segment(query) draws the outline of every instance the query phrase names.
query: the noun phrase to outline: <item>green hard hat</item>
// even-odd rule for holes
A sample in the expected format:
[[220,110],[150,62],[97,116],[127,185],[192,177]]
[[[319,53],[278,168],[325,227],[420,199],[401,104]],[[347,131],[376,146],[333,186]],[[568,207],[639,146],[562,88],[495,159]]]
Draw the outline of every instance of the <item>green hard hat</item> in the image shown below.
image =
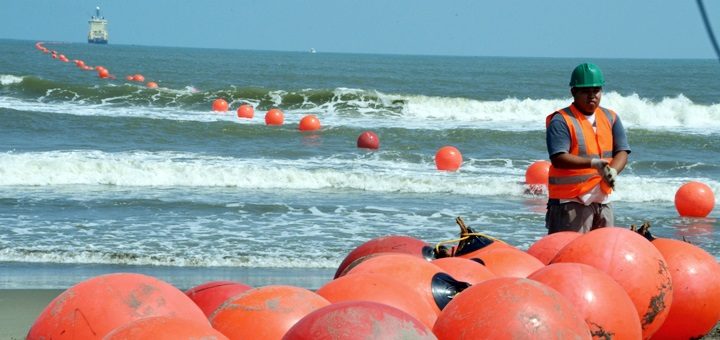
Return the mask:
[[573,70],[569,86],[574,87],[602,87],[604,84],[604,78],[602,73],[597,65],[590,63],[584,63],[579,65]]

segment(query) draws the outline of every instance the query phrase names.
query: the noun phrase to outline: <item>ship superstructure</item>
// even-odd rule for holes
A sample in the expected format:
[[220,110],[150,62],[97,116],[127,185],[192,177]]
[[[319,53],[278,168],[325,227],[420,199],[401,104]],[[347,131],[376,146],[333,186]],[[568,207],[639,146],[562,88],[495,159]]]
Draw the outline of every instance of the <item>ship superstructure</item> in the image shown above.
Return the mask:
[[99,7],[96,7],[96,15],[92,16],[89,22],[88,43],[101,44],[108,44],[107,20],[101,16]]

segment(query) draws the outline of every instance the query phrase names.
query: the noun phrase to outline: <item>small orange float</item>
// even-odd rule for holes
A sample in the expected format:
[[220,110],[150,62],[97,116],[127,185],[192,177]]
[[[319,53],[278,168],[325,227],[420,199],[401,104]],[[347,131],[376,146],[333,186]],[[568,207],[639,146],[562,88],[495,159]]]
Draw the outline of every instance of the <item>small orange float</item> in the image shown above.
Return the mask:
[[243,118],[252,119],[254,116],[254,110],[252,106],[248,104],[243,104],[239,106],[237,110],[237,114],[238,118]]
[[453,146],[444,146],[437,151],[435,157],[435,161],[437,169],[443,171],[455,171],[459,169],[461,165],[463,160],[462,155],[458,149]]
[[379,138],[376,133],[370,131],[366,131],[361,133],[357,140],[357,148],[378,149],[380,145]]
[[273,108],[266,112],[265,119],[266,125],[282,125],[284,121],[284,116],[283,112],[279,109],[275,108]]
[[213,101],[212,106],[212,110],[218,112],[226,112],[228,109],[228,103],[225,99],[219,98],[218,98]]
[[318,130],[321,128],[321,124],[319,119],[314,115],[306,115],[301,119],[299,123],[298,128],[300,131],[313,131]]
[[675,206],[680,216],[693,217],[705,217],[714,209],[715,199],[712,189],[704,183],[692,181],[681,186],[676,192],[674,202],[675,202]]

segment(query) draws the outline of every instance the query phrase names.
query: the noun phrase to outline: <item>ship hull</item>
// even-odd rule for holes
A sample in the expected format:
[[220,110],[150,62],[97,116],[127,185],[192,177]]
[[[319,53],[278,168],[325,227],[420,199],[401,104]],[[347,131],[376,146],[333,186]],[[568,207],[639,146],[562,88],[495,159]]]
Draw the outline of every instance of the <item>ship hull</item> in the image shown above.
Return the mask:
[[88,43],[95,44],[107,44],[108,42],[108,40],[99,38],[94,38],[96,39],[88,39]]

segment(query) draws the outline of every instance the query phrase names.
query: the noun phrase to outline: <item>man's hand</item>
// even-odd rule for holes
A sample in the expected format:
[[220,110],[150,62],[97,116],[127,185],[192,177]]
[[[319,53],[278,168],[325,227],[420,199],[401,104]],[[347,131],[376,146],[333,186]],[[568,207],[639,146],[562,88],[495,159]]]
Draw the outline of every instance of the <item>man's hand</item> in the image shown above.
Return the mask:
[[603,175],[604,168],[610,164],[606,160],[598,158],[595,158],[591,159],[591,167],[597,169],[600,174]]
[[602,175],[604,181],[612,188],[614,188],[615,180],[617,176],[617,170],[613,168],[608,165],[606,165],[603,170]]

